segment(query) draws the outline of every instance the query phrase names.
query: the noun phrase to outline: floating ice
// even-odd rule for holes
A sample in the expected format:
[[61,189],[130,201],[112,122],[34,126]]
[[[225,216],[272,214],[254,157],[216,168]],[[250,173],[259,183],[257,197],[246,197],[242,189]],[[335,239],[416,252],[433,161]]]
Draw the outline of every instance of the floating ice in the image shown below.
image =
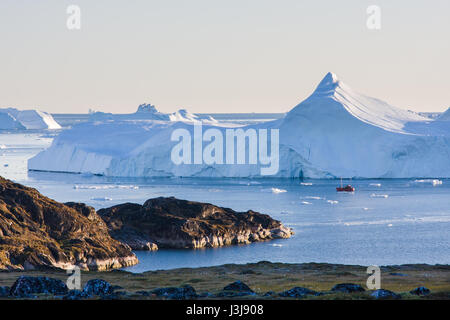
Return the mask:
[[321,197],[317,196],[306,196],[303,198],[307,199],[318,200],[323,199]]
[[387,198],[390,196],[386,194],[373,194],[375,193],[371,194],[371,197],[374,198]]
[[96,198],[91,198],[91,200],[96,201],[111,201],[114,199],[107,197],[94,197]]
[[338,201],[334,200],[327,200],[327,203],[334,204],[338,204]]
[[434,186],[441,185],[443,184],[442,180],[434,179],[419,179],[421,180],[416,180],[413,182],[418,183],[430,183]]
[[307,183],[301,182],[300,185],[307,186],[311,186],[314,184],[312,183]]
[[283,193],[287,192],[287,190],[276,188],[271,188],[272,193],[278,194],[279,193]]
[[376,187],[381,187],[381,183],[371,183],[368,185]]
[[140,188],[139,187],[134,185],[76,185],[72,188],[77,189],[79,189],[84,190],[82,189],[89,190],[97,190],[116,189],[132,189],[136,190]]
[[13,108],[7,108],[5,109],[0,109],[0,129],[25,129],[30,130],[47,129],[51,130],[56,129],[61,129],[61,127],[53,118],[50,114],[37,110],[20,110]]
[[301,204],[306,205],[310,205],[313,203],[306,201],[302,201]]

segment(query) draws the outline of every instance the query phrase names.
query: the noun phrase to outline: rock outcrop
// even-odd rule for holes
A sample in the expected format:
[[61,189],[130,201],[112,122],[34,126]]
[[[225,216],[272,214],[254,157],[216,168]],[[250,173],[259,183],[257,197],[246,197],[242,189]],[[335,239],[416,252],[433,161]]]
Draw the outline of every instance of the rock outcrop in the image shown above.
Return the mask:
[[129,247],[114,239],[108,234],[107,226],[91,207],[78,203],[59,203],[40,194],[37,190],[23,186],[0,177],[0,270],[28,270],[52,267],[66,269],[71,268],[76,265],[85,270],[107,270],[136,264],[138,260]]
[[215,247],[234,244],[247,244],[253,242],[281,238],[289,238],[293,233],[291,229],[286,227],[280,222],[271,218],[270,216],[252,211],[242,212],[236,212],[231,209],[219,207],[212,204],[181,200],[172,197],[168,198],[161,197],[148,200],[143,205],[128,203],[119,205],[106,209],[102,209],[97,212],[106,223],[112,237],[121,241],[136,250],[150,250],[156,248],[155,245],[162,248],[192,248]]

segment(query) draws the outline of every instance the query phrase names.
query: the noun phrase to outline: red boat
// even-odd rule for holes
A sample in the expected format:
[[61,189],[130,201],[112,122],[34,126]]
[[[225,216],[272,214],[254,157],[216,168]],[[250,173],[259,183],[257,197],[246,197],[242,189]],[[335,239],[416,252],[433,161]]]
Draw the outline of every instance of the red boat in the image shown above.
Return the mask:
[[338,187],[335,189],[339,192],[354,192],[355,190],[354,186],[348,185],[344,187]]
[[354,192],[355,190],[356,189],[352,186],[350,185],[346,185],[345,188],[342,183],[342,177],[341,179],[341,186],[336,188],[336,191],[339,192]]

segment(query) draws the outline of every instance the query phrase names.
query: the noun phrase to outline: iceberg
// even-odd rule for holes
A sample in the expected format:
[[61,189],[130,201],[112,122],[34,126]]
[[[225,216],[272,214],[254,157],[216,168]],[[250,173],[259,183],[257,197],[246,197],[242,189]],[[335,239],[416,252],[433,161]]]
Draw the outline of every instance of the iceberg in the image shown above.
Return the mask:
[[138,110],[134,113],[128,114],[116,114],[100,112],[95,112],[91,113],[89,117],[89,121],[93,122],[116,121],[126,121],[145,120],[168,121],[177,122],[175,121],[192,122],[217,123],[217,120],[216,120],[210,116],[203,118],[191,113],[185,109],[181,109],[175,112],[171,113],[163,113],[157,110],[157,108],[151,104],[145,103],[138,106]]
[[27,130],[39,130],[46,129],[50,130],[61,129],[61,127],[53,118],[50,114],[37,110],[20,110],[13,108],[8,108],[4,109],[0,109],[0,129],[8,130],[12,129]]
[[[383,101],[357,93],[344,83],[334,73],[328,73],[310,96],[287,113],[284,118],[268,122],[241,126],[241,130],[279,130],[279,168],[273,177],[300,178],[450,178],[450,128],[448,122],[430,119],[413,112],[394,107]],[[28,161],[29,170],[74,172],[126,177],[243,177],[250,178],[261,177],[262,163],[237,165],[212,163],[175,164],[171,159],[172,150],[177,143],[171,140],[171,134],[178,129],[184,130],[193,136],[195,124],[202,123],[204,132],[208,129],[220,131],[225,138],[227,129],[237,125],[201,119],[183,110],[173,114],[160,114],[153,106],[141,105],[137,113],[124,119],[113,115],[109,121],[96,121],[79,124],[59,135],[50,147]],[[249,155],[249,143],[245,143],[245,154]],[[208,143],[204,136],[203,143]],[[223,158],[228,157],[224,151]]]

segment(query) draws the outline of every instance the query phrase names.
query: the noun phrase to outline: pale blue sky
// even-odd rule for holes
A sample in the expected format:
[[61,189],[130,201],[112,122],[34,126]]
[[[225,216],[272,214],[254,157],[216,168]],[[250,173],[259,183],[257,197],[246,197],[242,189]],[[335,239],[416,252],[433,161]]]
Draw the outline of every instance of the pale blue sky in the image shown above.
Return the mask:
[[[450,0],[387,0],[383,1],[349,0],[276,0],[71,0],[0,0],[0,107],[38,107],[46,111],[59,113],[86,112],[89,108],[118,113],[135,112],[139,103],[150,102],[166,113],[182,107],[194,112],[285,112],[308,96],[327,71],[335,72],[345,82],[357,91],[385,100],[394,105],[418,111],[442,111],[450,106]],[[82,30],[69,32],[66,27],[66,9],[69,4],[80,5],[82,12]],[[369,31],[366,26],[366,8],[373,4],[381,6],[382,30]]]

